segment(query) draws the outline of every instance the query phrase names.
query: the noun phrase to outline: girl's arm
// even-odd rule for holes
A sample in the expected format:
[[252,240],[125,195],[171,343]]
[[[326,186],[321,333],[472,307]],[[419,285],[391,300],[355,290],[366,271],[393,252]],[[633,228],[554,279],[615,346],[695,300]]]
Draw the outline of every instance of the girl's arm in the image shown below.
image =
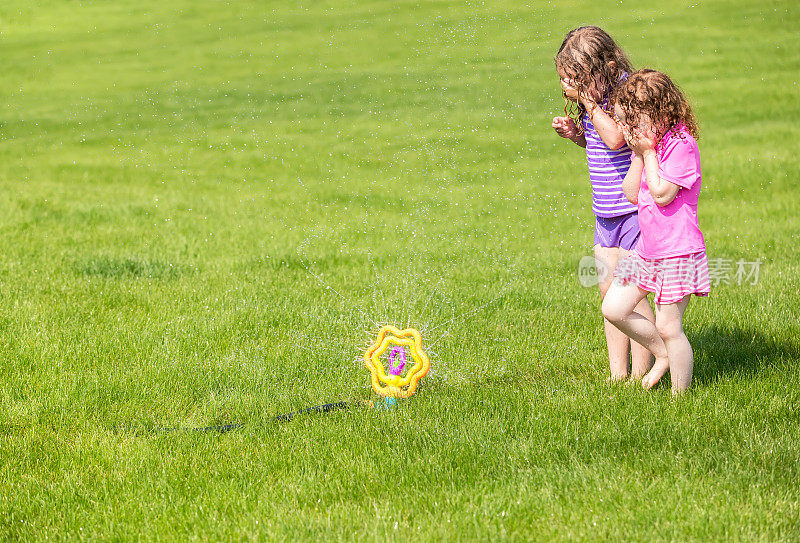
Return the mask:
[[636,154],[633,158],[629,169],[623,181],[622,188],[626,197],[632,204],[637,205],[638,203],[638,194],[640,189],[642,173],[644,169],[644,162],[641,155]]
[[581,101],[586,109],[587,113],[599,136],[608,147],[613,150],[621,148],[625,143],[622,130],[613,118],[600,107],[592,98],[582,95]]
[[659,165],[658,157],[653,149],[644,151],[643,156],[643,160],[645,173],[649,190],[656,204],[662,207],[671,203],[677,195],[680,188],[678,185],[663,179],[658,175]]

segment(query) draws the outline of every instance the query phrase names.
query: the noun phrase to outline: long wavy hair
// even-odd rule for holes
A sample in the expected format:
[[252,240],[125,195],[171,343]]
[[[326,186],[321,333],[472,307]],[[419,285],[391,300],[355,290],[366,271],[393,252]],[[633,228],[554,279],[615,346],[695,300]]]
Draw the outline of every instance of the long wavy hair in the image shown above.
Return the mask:
[[655,128],[657,141],[661,140],[670,131],[679,136],[679,126],[683,125],[686,129],[695,139],[699,139],[699,128],[691,107],[681,90],[666,74],[650,69],[643,69],[632,74],[623,85],[618,88],[614,94],[612,102],[618,104],[624,113],[629,126],[637,126],[640,122],[643,115],[647,115]]
[[[596,26],[583,26],[571,30],[564,39],[555,57],[556,68],[573,80],[579,93],[589,93],[595,90],[600,98],[599,105],[607,112],[611,111],[610,97],[623,81],[625,75],[634,71],[626,54],[605,31]],[[581,103],[565,98],[564,114],[573,119],[582,132],[584,128],[582,119],[586,109]]]

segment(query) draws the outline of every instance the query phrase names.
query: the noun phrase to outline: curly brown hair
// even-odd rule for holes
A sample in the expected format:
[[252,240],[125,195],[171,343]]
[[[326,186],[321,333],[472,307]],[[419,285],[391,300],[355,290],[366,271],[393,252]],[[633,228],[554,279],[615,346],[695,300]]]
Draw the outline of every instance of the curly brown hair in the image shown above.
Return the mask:
[[[564,39],[555,58],[556,69],[562,71],[574,81],[576,89],[581,93],[588,93],[594,89],[600,97],[600,105],[605,111],[610,112],[611,104],[609,98],[622,82],[625,75],[633,71],[631,64],[624,52],[607,33],[597,26],[584,26],[571,30]],[[565,115],[572,118],[581,131],[584,129],[582,119],[585,109],[581,103],[570,100],[565,97],[566,101],[564,109]]]
[[699,131],[696,119],[689,104],[681,90],[666,74],[650,69],[643,69],[631,75],[624,84],[619,87],[614,94],[612,102],[618,105],[625,114],[627,122],[631,127],[639,124],[643,113],[648,116],[656,130],[657,140],[661,139],[670,131],[679,136],[679,125],[684,125],[686,129],[695,139],[699,139]]

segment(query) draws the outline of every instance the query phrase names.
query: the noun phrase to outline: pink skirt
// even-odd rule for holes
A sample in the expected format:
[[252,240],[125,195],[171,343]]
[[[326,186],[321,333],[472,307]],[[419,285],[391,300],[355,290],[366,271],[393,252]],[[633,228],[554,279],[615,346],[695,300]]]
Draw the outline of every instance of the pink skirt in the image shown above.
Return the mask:
[[707,257],[705,251],[687,255],[650,260],[642,258],[637,252],[633,251],[630,255],[621,260],[614,272],[615,280],[624,285],[632,282],[640,288],[647,291],[655,293],[655,304],[670,304],[678,302],[688,295],[708,296],[710,289],[709,269]]

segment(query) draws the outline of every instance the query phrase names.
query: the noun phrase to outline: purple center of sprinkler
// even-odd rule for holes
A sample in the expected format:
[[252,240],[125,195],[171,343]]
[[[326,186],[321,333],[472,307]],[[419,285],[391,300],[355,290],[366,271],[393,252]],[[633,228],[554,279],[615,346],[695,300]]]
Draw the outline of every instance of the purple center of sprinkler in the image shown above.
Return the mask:
[[[391,366],[389,373],[396,376],[401,374],[406,363],[405,350],[401,347],[393,347],[390,353],[389,360]],[[395,359],[399,355],[400,362],[397,366],[394,365]]]

